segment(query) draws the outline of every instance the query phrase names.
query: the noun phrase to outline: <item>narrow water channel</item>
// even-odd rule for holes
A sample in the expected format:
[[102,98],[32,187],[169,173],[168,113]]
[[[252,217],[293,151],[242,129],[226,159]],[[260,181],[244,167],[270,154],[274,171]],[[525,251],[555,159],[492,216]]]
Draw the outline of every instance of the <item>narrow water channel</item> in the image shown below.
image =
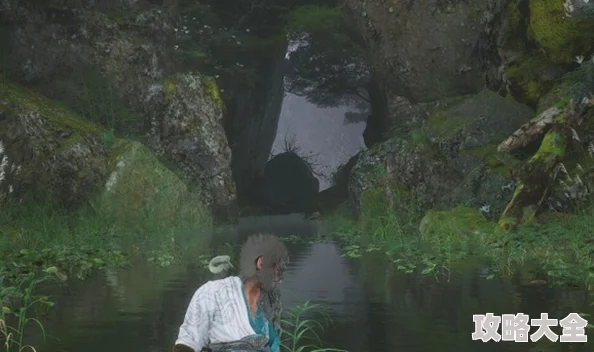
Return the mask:
[[[520,280],[486,280],[479,267],[471,269],[466,274],[452,275],[449,281],[401,275],[379,258],[368,258],[362,261],[342,258],[339,246],[331,242],[318,242],[318,238],[330,230],[325,223],[303,220],[301,215],[282,216],[245,218],[237,226],[216,228],[212,247],[228,240],[240,244],[247,235],[256,231],[269,231],[281,236],[295,235],[312,239],[311,243],[288,244],[292,260],[281,289],[286,308],[308,301],[322,304],[334,320],[334,325],[320,336],[328,345],[354,352],[418,352],[525,351],[536,352],[559,351],[593,351],[593,341],[586,344],[552,343],[543,338],[537,343],[483,342],[471,341],[473,326],[472,315],[492,312],[497,314],[522,312],[536,318],[544,311],[551,317],[561,319],[571,312],[588,312],[587,293],[578,290],[556,289],[531,285]],[[117,271],[106,270],[85,281],[75,281],[54,294],[55,307],[46,319],[47,331],[51,336],[37,350],[41,352],[170,352],[190,298],[196,289],[210,277],[202,267],[197,257],[187,256],[184,264],[161,268],[142,260],[134,261],[129,269]]]

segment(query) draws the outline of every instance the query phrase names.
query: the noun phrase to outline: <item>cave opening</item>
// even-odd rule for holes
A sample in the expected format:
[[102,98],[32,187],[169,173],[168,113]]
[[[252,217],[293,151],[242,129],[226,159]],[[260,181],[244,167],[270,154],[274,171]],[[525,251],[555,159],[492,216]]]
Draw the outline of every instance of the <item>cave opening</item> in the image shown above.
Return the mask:
[[372,111],[372,102],[370,98],[371,74],[363,46],[347,30],[344,15],[336,3],[317,1],[294,7],[284,15],[285,22],[280,31],[285,37],[284,52],[277,51],[277,59],[270,60],[259,73],[263,78],[257,102],[258,106],[247,109],[247,97],[230,102],[232,114],[227,129],[233,152],[233,169],[241,215],[310,213],[335,207],[347,199],[347,173],[359,153],[374,142],[369,137],[368,121]]

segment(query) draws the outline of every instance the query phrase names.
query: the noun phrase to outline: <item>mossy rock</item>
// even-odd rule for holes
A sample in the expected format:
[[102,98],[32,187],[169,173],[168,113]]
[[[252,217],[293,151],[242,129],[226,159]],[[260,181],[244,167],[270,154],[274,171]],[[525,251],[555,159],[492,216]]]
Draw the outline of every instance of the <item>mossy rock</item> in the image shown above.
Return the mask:
[[397,138],[392,138],[384,142],[379,143],[360,154],[350,173],[348,186],[350,199],[356,214],[375,213],[375,210],[364,210],[368,207],[372,209],[386,202],[392,207],[403,206],[411,201],[415,202],[416,206],[423,208],[431,205],[456,183],[455,179],[456,171],[447,168],[444,158],[440,156],[438,151],[428,152],[433,146]]
[[432,141],[440,142],[467,136],[471,134],[476,141],[469,147],[482,146],[492,143],[499,143],[529,119],[533,115],[533,111],[528,107],[509,98],[505,98],[497,93],[490,90],[484,90],[479,93],[468,97],[462,102],[446,110],[440,111],[429,118],[427,122],[427,132]]
[[0,183],[0,201],[4,198],[19,198],[26,192],[32,192],[37,197],[43,197],[54,204],[75,207],[87,201],[93,192],[104,182],[107,175],[108,156],[100,138],[102,129],[80,115],[74,113],[63,105],[28,89],[23,86],[2,80],[0,87],[0,160],[2,164]]
[[209,223],[210,217],[208,210],[200,200],[188,190],[187,186],[177,175],[162,164],[153,154],[150,149],[139,142],[127,140],[118,140],[112,148],[110,166],[111,172],[100,198],[101,209],[111,215],[123,221],[132,221],[143,217],[162,222],[174,222],[178,220]]
[[475,95],[468,97],[462,102],[431,117],[428,121],[426,128],[431,141],[445,157],[450,168],[459,172],[463,176],[452,189],[443,194],[440,201],[431,205],[436,209],[447,209],[460,204],[476,208],[485,207],[489,219],[496,219],[505,207],[513,190],[510,170],[520,163],[512,155],[497,152],[497,146],[517,129],[533,117],[533,109],[516,101],[510,97],[504,97],[490,90],[485,90]]
[[178,73],[163,79],[154,89],[154,97],[150,100],[151,108],[150,116],[152,127],[148,140],[149,147],[161,155],[183,173],[185,182],[202,193],[204,203],[212,207],[212,211],[218,213],[233,206],[236,192],[235,185],[231,173],[231,152],[223,126],[223,107],[215,81],[194,71],[187,73]]
[[564,0],[529,0],[531,33],[532,32],[536,41],[546,52],[549,59],[554,63],[571,63],[577,55],[590,55],[594,50],[594,20],[582,20],[566,16],[564,6]]
[[435,240],[440,240],[446,237],[453,237],[453,238],[465,236],[480,236],[489,234],[493,229],[495,224],[490,222],[483,216],[479,210],[462,206],[458,206],[451,209],[442,211],[433,210],[429,210],[422,219],[419,226],[420,235],[423,240],[431,242]]
[[514,165],[514,160],[507,156],[497,152],[497,146],[517,129],[533,116],[533,111],[527,106],[519,103],[510,98],[505,98],[490,90],[486,90],[467,98],[461,103],[438,113],[429,118],[427,125],[427,133],[432,143],[438,146],[441,153],[453,164],[464,173],[468,173],[480,164],[485,164],[490,169],[494,169],[506,173],[509,166]]
[[361,204],[362,214],[361,214],[363,218],[370,218],[389,215],[390,211],[394,211],[390,205],[390,201],[389,196],[386,195],[386,191],[379,187],[368,189],[361,193]]
[[524,57],[506,66],[505,70],[506,78],[511,82],[510,90],[514,97],[519,101],[534,107],[538,104],[540,98],[551,90],[554,85],[556,80],[565,72],[565,68],[559,65],[553,63],[543,54],[539,52],[534,54]]

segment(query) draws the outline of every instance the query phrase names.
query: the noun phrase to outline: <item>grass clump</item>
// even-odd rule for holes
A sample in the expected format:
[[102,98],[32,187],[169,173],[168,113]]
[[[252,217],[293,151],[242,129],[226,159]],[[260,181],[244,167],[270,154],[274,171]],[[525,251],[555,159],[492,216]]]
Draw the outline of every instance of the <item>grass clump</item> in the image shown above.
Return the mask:
[[74,211],[57,207],[50,203],[26,202],[5,208],[0,214],[0,270],[0,339],[5,351],[36,350],[24,342],[33,331],[28,328],[24,337],[25,325],[36,324],[43,332],[43,323],[32,318],[39,313],[36,307],[49,308],[53,305],[49,297],[34,294],[36,287],[54,279],[65,281],[71,278],[85,279],[94,271],[109,267],[119,268],[128,265],[132,256],[140,256],[164,268],[181,261],[185,253],[181,244],[187,235],[193,234],[207,225],[201,216],[186,216],[182,213],[165,221],[158,215],[159,209],[155,204],[149,204],[131,221],[109,211],[95,203]]
[[51,278],[55,274],[60,277],[57,268],[53,267],[49,267],[42,272],[42,275],[37,275],[30,273],[19,278],[11,284],[6,284],[5,277],[0,275],[0,342],[2,342],[2,350],[8,352],[15,351],[19,352],[29,350],[35,352],[36,350],[33,346],[25,344],[24,339],[25,335],[24,332],[27,327],[32,324],[38,328],[45,339],[46,334],[44,326],[40,321],[32,317],[32,311],[37,311],[40,309],[48,309],[55,304],[46,296],[34,294],[36,286]]
[[[318,305],[308,301],[300,305],[294,307],[287,311],[281,322],[281,351],[286,352],[346,352],[345,350],[319,347],[322,343],[319,335],[332,321],[329,315]],[[316,313],[320,316],[315,319],[306,317],[311,314]]]
[[528,268],[532,271],[546,277],[551,284],[578,285],[594,290],[594,239],[592,235],[594,228],[594,204],[571,214],[550,213],[534,217],[533,221],[519,227],[513,232],[504,232],[495,222],[486,220],[478,210],[462,207],[458,207],[445,211],[430,210],[422,217],[410,207],[391,208],[381,204],[386,209],[383,213],[359,220],[354,220],[344,214],[335,214],[331,220],[335,229],[333,234],[343,245],[344,256],[358,258],[372,252],[378,252],[386,256],[400,270],[406,273],[418,272],[423,275],[431,275],[437,278],[472,264],[489,265],[493,275],[509,276],[521,268]]

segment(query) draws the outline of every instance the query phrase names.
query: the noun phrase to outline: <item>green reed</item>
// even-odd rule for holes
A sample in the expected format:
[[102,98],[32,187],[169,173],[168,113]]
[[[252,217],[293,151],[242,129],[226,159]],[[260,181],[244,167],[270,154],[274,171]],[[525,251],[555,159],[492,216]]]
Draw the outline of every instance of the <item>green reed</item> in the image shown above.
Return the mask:
[[[292,308],[285,313],[286,315],[281,322],[281,350],[285,352],[348,352],[340,349],[319,347],[322,343],[320,335],[328,324],[332,322],[331,317],[316,304],[311,304],[309,301]],[[320,320],[309,319],[305,317],[314,312],[321,316]]]
[[51,267],[44,270],[41,275],[34,273],[30,273],[26,275],[20,275],[9,281],[5,276],[0,276],[0,339],[2,343],[3,351],[9,352],[16,351],[21,352],[27,349],[36,352],[35,347],[25,343],[25,329],[31,324],[39,329],[44,339],[46,338],[46,333],[45,328],[41,321],[32,317],[34,309],[47,309],[55,305],[48,296],[38,295],[34,292],[37,286],[41,283],[50,279],[54,275],[59,275],[58,271],[56,267]]

